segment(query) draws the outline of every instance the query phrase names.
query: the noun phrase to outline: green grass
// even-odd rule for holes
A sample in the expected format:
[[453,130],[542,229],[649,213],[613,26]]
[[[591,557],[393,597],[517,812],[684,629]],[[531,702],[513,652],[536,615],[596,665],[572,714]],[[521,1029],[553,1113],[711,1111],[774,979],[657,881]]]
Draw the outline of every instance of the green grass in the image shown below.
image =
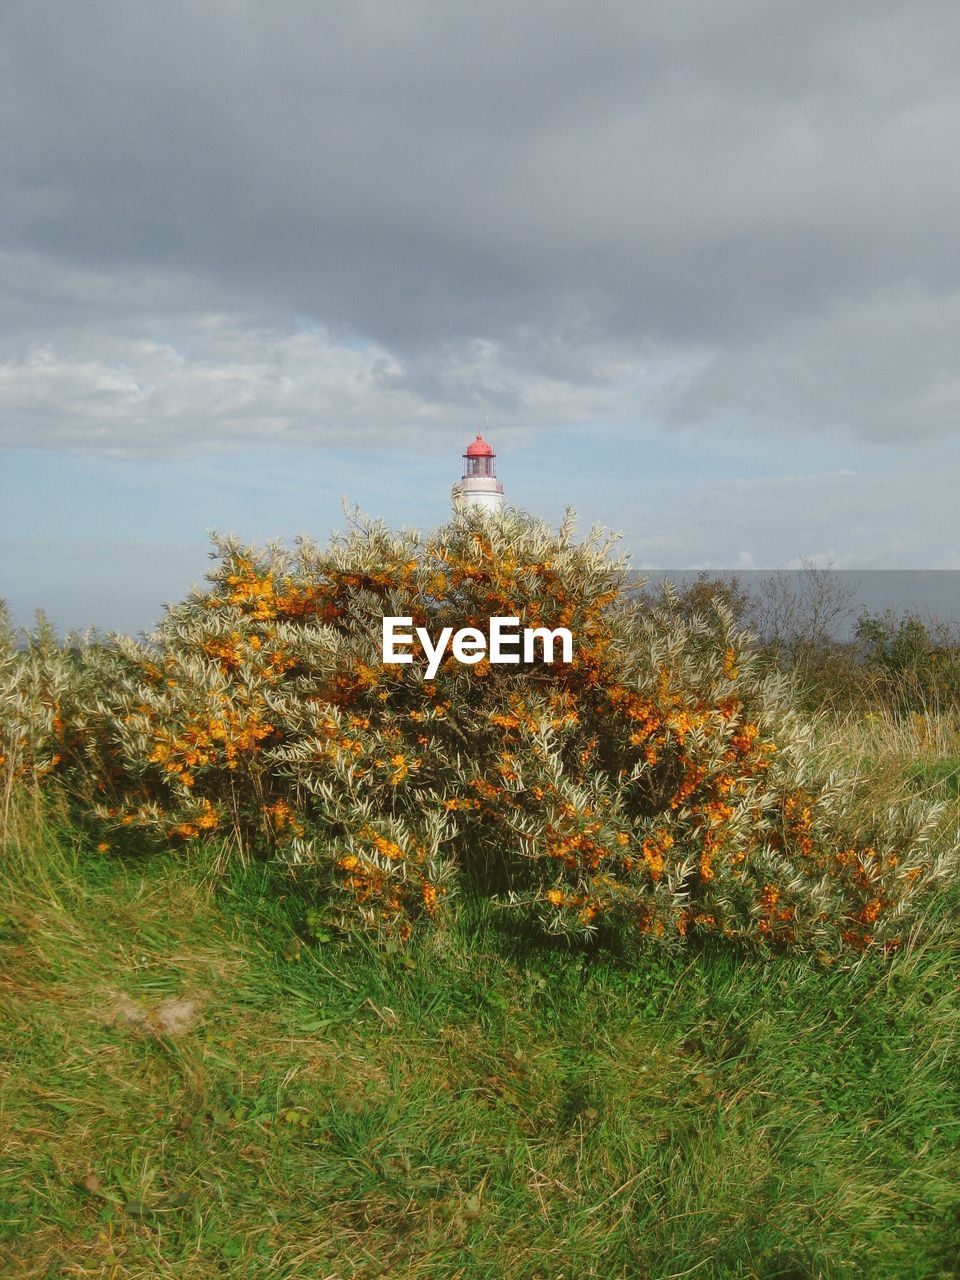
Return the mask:
[[928,762],[919,762],[911,767],[908,775],[911,783],[915,789],[929,793],[939,791],[943,798],[957,798],[960,794],[960,756]]
[[[960,1275],[960,1096],[960,1004],[956,985],[957,931],[909,948],[889,966],[864,965],[852,971],[716,949],[673,953],[653,948],[628,957],[549,946],[509,933],[481,902],[466,904],[456,927],[399,955],[310,937],[305,900],[265,867],[219,867],[212,851],[189,860],[172,853],[126,862],[92,851],[75,832],[36,813],[8,842],[0,885],[0,1274],[13,1277],[528,1277],[583,1277],[934,1278]],[[175,1035],[162,1030],[166,1000],[196,1000],[192,1023]]]

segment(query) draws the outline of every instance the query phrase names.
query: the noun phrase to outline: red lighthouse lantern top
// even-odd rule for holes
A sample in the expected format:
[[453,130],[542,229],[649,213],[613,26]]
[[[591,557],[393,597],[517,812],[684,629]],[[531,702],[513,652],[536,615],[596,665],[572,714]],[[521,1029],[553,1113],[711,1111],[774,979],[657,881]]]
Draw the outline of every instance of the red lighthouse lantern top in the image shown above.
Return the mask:
[[490,444],[478,433],[474,441],[469,444],[464,455],[463,480],[473,477],[483,477],[494,478],[496,474],[495,465],[495,453]]
[[469,458],[476,457],[495,457],[493,448],[483,439],[482,435],[478,433],[474,441],[468,446],[465,456]]

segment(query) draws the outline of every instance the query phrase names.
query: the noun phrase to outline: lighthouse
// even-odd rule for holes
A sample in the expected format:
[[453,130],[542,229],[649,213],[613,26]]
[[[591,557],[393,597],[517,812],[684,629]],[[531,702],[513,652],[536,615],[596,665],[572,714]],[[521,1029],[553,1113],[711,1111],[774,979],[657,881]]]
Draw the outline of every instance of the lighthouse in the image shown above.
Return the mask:
[[462,478],[453,488],[453,500],[455,509],[478,510],[490,513],[498,513],[503,507],[503,485],[496,478],[495,452],[479,433],[467,448],[463,458]]

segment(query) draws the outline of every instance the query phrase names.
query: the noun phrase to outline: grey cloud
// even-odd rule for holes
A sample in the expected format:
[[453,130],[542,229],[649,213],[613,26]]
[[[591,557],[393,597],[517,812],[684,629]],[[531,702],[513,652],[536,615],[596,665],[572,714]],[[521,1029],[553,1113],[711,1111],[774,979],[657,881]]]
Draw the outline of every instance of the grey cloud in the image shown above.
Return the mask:
[[778,328],[749,341],[729,342],[724,349],[714,352],[674,395],[661,397],[662,413],[678,422],[698,422],[731,409],[751,415],[755,426],[772,423],[788,429],[850,428],[881,441],[914,440],[956,434],[960,422],[960,291],[941,296],[907,289],[884,291],[861,298],[839,300],[821,314],[784,316]]
[[[103,392],[128,445],[162,431],[191,436],[199,419],[269,435],[280,418],[296,433],[317,382],[293,359],[293,405],[265,373],[239,397],[203,370],[248,360],[251,349],[272,341],[276,362],[290,361],[298,324],[316,326],[349,387],[314,403],[331,431],[371,430],[380,418],[426,427],[485,412],[506,425],[575,418],[701,423],[726,410],[755,414],[759,429],[844,428],[883,438],[955,432],[960,401],[960,168],[955,161],[960,109],[960,14],[953,0],[849,0],[618,3],[286,3],[44,4],[33,0],[4,7],[2,116],[7,129],[0,234],[12,275],[36,266],[44,290],[15,289],[17,329],[3,343],[17,421],[57,441],[54,406],[76,405],[78,437],[101,404],[76,367],[111,363],[111,347],[124,348],[134,381],[149,384],[158,367],[134,343],[165,324],[200,346],[175,396],[159,403]],[[38,350],[74,371],[46,401],[36,383]],[[369,352],[362,377],[346,352]],[[659,387],[655,395],[636,390],[643,374]]]
[[[264,440],[283,445],[345,445],[376,448],[402,427],[408,446],[442,428],[462,430],[479,417],[505,435],[519,423],[536,426],[610,419],[628,413],[635,401],[610,378],[573,379],[559,366],[539,369],[520,363],[502,344],[480,339],[440,348],[418,360],[371,341],[354,342],[320,325],[296,325],[230,309],[201,310],[202,301],[191,284],[150,273],[59,272],[42,258],[29,263],[30,289],[24,280],[10,296],[17,323],[0,336],[0,447],[96,448],[117,454],[193,452]],[[58,307],[57,322],[42,323],[47,306]],[[166,304],[155,311],[143,311],[142,298]],[[20,264],[7,262],[11,279]]]

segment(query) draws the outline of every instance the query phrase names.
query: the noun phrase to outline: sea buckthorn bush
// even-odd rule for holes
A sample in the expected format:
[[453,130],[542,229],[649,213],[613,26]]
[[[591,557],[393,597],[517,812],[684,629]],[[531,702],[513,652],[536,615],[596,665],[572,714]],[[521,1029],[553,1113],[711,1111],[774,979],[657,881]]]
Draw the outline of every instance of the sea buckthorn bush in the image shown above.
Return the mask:
[[[569,521],[556,532],[518,512],[490,521],[464,514],[426,538],[359,521],[323,549],[309,542],[257,550],[219,539],[209,583],[172,608],[144,643],[120,637],[46,655],[46,663],[8,643],[5,660],[39,699],[32,758],[43,775],[58,776],[100,824],[100,847],[122,849],[148,831],[185,845],[213,835],[242,854],[257,851],[281,859],[337,907],[340,919],[404,939],[419,925],[455,910],[458,890],[468,883],[554,935],[587,936],[604,927],[628,936],[676,940],[696,934],[834,952],[899,945],[925,892],[953,875],[955,851],[931,846],[934,811],[919,800],[864,814],[855,778],[825,774],[817,765],[809,727],[791,709],[788,683],[763,670],[752,642],[718,597],[692,615],[667,588],[660,604],[636,598],[627,564],[599,531],[579,542]],[[491,615],[518,617],[521,626],[569,627],[574,637],[574,662],[461,665],[448,653],[432,681],[421,664],[385,666],[380,659],[383,616],[408,616],[435,636],[444,626],[486,628]]]
[[42,619],[32,633],[18,635],[11,626],[5,605],[0,601],[0,832],[5,831],[14,795],[22,784],[36,784],[51,776],[62,762],[65,727],[61,712],[72,680],[72,670],[66,655],[57,643],[53,629]]

